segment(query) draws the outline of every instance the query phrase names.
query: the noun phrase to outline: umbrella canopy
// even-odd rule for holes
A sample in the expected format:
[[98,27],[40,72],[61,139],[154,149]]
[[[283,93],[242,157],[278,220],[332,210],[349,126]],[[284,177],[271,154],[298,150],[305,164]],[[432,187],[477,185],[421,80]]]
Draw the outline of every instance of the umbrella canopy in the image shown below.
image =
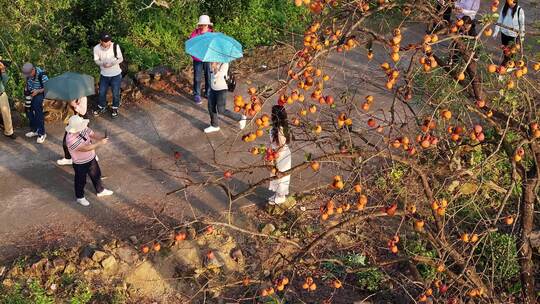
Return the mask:
[[86,96],[95,95],[95,86],[93,77],[88,75],[71,72],[67,72],[50,79],[45,84],[45,95],[48,99],[68,101],[74,100]]
[[221,33],[215,33],[209,32],[190,39],[185,42],[185,49],[187,53],[199,59],[204,62],[216,62],[227,63],[235,59],[241,58],[243,56],[242,51],[242,45],[233,38]]

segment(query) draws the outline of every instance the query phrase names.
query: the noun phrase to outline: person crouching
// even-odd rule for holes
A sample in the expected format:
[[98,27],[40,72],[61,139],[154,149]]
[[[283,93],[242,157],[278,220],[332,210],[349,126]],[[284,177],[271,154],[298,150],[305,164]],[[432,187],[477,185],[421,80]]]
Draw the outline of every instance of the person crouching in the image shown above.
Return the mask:
[[98,197],[113,195],[113,191],[104,188],[102,184],[100,167],[96,159],[96,155],[95,150],[99,147],[106,145],[108,141],[107,138],[97,136],[88,126],[89,120],[83,118],[77,115],[70,117],[68,125],[66,129],[67,134],[66,138],[66,142],[72,159],[72,163],[75,173],[74,179],[76,200],[80,205],[87,206],[90,204],[84,195],[84,190],[86,183],[86,176],[89,176],[95,188]]

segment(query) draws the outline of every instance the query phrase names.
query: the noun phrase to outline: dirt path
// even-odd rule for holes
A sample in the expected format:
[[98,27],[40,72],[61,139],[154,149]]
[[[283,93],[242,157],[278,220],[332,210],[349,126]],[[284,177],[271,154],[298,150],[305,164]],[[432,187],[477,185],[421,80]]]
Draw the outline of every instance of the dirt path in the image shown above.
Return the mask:
[[[91,120],[91,127],[99,131],[108,130],[111,139],[109,145],[98,152],[106,186],[116,192],[113,197],[102,199],[96,197],[90,184],[87,184],[87,197],[92,205],[86,208],[74,203],[72,167],[58,167],[54,161],[61,157],[63,128],[61,123],[47,125],[48,140],[42,146],[23,137],[26,130],[16,130],[19,139],[13,141],[0,137],[0,240],[0,260],[8,259],[42,246],[72,245],[90,240],[111,237],[123,238],[153,228],[155,213],[165,223],[206,214],[223,215],[228,209],[227,199],[223,191],[216,187],[201,187],[169,196],[164,194],[183,185],[181,177],[189,177],[200,181],[221,176],[226,167],[214,164],[212,147],[219,151],[219,160],[231,164],[249,164],[255,161],[248,151],[253,144],[244,143],[238,139],[239,130],[236,125],[227,120],[221,133],[206,135],[201,131],[209,124],[206,103],[196,107],[188,97],[156,94],[147,102],[122,109],[120,117],[112,121],[107,115]],[[356,88],[358,101],[369,93],[376,97],[376,108],[371,111],[381,115],[388,112],[393,97],[377,85],[382,77],[378,65],[387,58],[382,50],[376,47],[374,61],[368,64],[364,48],[359,48],[347,57],[337,53],[328,59],[326,71],[333,76],[332,89],[338,90]],[[311,172],[303,172],[292,182],[293,189],[306,189],[327,181]],[[284,71],[277,69],[251,76],[249,82],[263,84],[276,80]],[[237,205],[264,204],[268,193],[262,187],[253,195],[241,200]],[[243,187],[260,176],[237,175],[229,184],[234,188]],[[404,37],[418,39],[423,35],[423,28],[415,26],[415,30],[405,33]],[[298,152],[294,154],[294,164],[302,161],[303,153]],[[250,84],[243,83],[237,90],[242,94]],[[176,162],[173,152],[179,152],[182,157]],[[264,143],[265,137],[256,143]],[[360,118],[368,120],[365,114]]]

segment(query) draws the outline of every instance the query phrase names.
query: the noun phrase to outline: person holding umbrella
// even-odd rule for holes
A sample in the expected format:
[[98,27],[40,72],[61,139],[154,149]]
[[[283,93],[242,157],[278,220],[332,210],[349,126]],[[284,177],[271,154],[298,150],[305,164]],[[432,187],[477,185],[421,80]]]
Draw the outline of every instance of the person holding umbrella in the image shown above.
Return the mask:
[[72,160],[75,173],[74,182],[76,202],[84,206],[90,206],[89,201],[85,198],[84,191],[86,183],[86,176],[89,176],[94,186],[98,197],[109,196],[113,194],[113,191],[104,188],[101,179],[101,171],[98,163],[96,160],[96,155],[95,150],[107,144],[109,140],[105,137],[97,136],[88,126],[89,120],[83,118],[78,115],[73,115],[69,120],[68,125],[65,130],[67,131],[66,141]]
[[[68,101],[68,105],[75,114],[83,117],[87,111],[87,96],[94,95],[95,93],[94,79],[92,76],[70,72],[66,72],[59,76],[50,79],[45,86],[45,93],[47,98],[50,99]],[[73,162],[66,143],[67,133],[65,131],[63,142],[64,158],[57,160],[57,165],[71,165]]]
[[[203,75],[205,81],[203,97],[208,97],[209,92],[210,88],[210,63],[201,61],[198,57],[192,56],[193,64],[193,92],[194,100],[196,104],[201,104],[201,82]],[[198,22],[197,27],[190,35],[190,39],[209,32],[213,31],[212,26],[214,24],[210,21],[210,17],[206,15],[201,15]]]
[[208,33],[189,39],[185,44],[185,49],[187,53],[198,58],[204,62],[211,62],[211,69],[210,90],[208,102],[208,107],[210,118],[210,126],[204,129],[205,134],[220,131],[218,113],[229,117],[234,120],[238,121],[240,129],[244,128],[246,124],[246,117],[226,109],[226,103],[227,91],[235,89],[227,84],[228,76],[229,62],[242,57],[242,47],[240,43],[233,38],[221,33]]

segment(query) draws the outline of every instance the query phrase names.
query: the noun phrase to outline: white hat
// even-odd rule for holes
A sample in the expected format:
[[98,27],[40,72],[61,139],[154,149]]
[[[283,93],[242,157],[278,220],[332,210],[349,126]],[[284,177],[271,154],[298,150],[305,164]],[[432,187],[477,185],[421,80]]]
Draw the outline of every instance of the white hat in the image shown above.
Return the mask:
[[72,115],[74,116],[71,116],[65,129],[67,133],[76,133],[80,132],[86,128],[89,122],[89,120],[88,119],[84,119],[81,117],[77,115]]
[[207,15],[201,15],[199,18],[198,24],[196,25],[212,25],[214,24],[210,21],[210,17]]

